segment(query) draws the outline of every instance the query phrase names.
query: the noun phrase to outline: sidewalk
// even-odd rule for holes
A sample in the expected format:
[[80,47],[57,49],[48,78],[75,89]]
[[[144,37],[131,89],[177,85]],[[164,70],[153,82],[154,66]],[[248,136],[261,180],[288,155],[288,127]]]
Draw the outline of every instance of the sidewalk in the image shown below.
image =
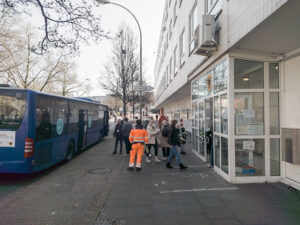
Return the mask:
[[199,159],[189,150],[187,155],[181,156],[183,162],[190,167],[186,170],[180,170],[175,160],[172,161],[172,165],[178,167],[173,169],[167,169],[164,162],[158,164],[153,161],[151,164],[147,164],[143,158],[143,170],[140,172],[132,171],[134,172],[127,171],[128,163],[126,159],[121,161],[123,170],[120,172],[119,176],[94,224],[95,225],[192,225],[225,225],[252,224],[293,225],[300,224],[300,194],[290,190],[284,185],[279,183],[275,184],[256,184],[234,185],[228,183]]

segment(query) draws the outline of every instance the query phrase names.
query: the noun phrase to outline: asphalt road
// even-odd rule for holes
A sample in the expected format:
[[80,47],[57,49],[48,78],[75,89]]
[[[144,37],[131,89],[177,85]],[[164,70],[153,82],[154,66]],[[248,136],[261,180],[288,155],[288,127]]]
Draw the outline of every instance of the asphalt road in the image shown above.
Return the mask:
[[0,225],[38,225],[43,224],[60,225],[93,224],[109,193],[121,168],[127,164],[127,157],[118,154],[112,157],[113,138],[110,136],[100,143],[86,150],[74,158],[71,162],[57,166],[41,173],[33,175],[2,175],[0,184],[1,188],[0,195]]

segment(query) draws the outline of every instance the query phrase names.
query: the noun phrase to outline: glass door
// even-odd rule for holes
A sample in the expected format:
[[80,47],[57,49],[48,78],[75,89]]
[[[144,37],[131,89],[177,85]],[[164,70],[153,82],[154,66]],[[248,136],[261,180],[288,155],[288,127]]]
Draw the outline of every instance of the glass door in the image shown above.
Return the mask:
[[198,131],[199,129],[198,140],[198,151],[200,155],[204,157],[205,155],[205,112],[204,101],[199,101],[198,104],[199,115],[198,113],[199,118]]
[[206,161],[210,161],[208,159],[208,157],[212,143],[213,122],[213,98],[209,98],[205,100],[205,118],[204,135],[205,135],[204,140],[204,157]]

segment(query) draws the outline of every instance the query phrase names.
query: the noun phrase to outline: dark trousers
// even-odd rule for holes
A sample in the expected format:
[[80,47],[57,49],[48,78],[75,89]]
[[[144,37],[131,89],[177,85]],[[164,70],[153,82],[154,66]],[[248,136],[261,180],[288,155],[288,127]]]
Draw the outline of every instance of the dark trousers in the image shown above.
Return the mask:
[[131,143],[129,141],[129,137],[124,137],[124,140],[126,148],[126,153],[129,154],[131,149]]
[[170,153],[170,148],[164,147],[162,148],[163,156],[164,157],[168,157]]
[[120,153],[122,153],[123,139],[121,138],[116,138],[115,141],[115,147],[114,152],[118,152],[117,151],[118,142],[120,142]]
[[145,151],[147,158],[151,152],[151,151],[152,145],[155,151],[155,156],[158,156],[158,145],[156,144],[147,144],[147,147],[149,152],[146,151],[146,153]]

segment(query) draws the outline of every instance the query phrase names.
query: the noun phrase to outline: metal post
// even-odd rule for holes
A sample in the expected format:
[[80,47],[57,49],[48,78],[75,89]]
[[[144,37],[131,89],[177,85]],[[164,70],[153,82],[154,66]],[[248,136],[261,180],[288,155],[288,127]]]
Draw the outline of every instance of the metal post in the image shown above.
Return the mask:
[[[100,3],[107,4],[112,4],[120,7],[124,9],[132,15],[136,22],[137,22],[140,34],[140,73],[139,84],[141,87],[143,82],[142,79],[142,33],[140,25],[137,19],[131,11],[125,7],[119,4],[108,1],[99,1]],[[140,118],[142,121],[142,91],[140,91]]]

